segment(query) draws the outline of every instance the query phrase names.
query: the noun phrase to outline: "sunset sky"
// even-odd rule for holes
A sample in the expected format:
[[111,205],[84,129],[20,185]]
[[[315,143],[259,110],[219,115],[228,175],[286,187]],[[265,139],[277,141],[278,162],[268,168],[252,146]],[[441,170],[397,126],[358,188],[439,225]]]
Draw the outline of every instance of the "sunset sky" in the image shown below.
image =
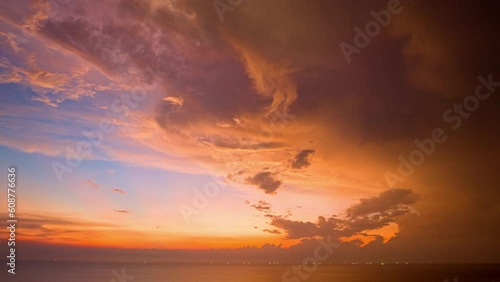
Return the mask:
[[[271,256],[279,260],[300,260],[327,236],[342,243],[333,256],[333,260],[380,260],[426,262],[500,262],[500,178],[498,172],[500,66],[498,1],[408,1],[188,0],[102,0],[21,0],[0,2],[0,145],[1,183],[6,183],[7,166],[18,167],[17,206],[19,250],[25,259],[95,259],[96,254],[106,254],[111,259],[144,259],[174,261],[194,261],[250,258],[264,261]],[[392,6],[398,9],[361,48],[357,28],[363,32],[376,13]],[[6,249],[7,231],[2,227],[0,251]],[[2,184],[0,203],[7,205],[6,185]],[[346,57],[342,42],[357,50]],[[165,256],[152,254],[144,249],[163,249]],[[424,156],[420,164],[410,165],[416,155]],[[5,208],[0,209],[1,220],[6,218]]]

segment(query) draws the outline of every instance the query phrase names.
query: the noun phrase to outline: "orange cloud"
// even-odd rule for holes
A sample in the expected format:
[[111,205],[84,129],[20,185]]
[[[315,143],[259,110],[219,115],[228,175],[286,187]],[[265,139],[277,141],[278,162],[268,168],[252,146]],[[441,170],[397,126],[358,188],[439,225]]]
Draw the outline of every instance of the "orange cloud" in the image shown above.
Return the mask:
[[174,105],[181,106],[184,104],[184,99],[182,97],[168,96],[162,99],[165,101],[167,101]]

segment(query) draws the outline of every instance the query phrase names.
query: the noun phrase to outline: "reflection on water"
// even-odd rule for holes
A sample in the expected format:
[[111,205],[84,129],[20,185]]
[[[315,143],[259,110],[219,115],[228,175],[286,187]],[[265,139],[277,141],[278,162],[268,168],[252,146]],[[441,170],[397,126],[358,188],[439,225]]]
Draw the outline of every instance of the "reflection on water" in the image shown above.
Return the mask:
[[446,280],[463,282],[485,282],[500,281],[500,265],[411,265],[315,265],[308,269],[303,269],[298,266],[288,265],[263,265],[253,264],[237,265],[233,264],[215,265],[194,265],[127,263],[67,262],[23,262],[16,266],[16,275],[8,274],[5,267],[0,275],[0,281],[67,282],[132,282],[187,281],[244,282],[287,281],[293,282],[306,281],[319,281],[352,282],[369,281],[394,282],[398,281],[413,282],[442,282]]

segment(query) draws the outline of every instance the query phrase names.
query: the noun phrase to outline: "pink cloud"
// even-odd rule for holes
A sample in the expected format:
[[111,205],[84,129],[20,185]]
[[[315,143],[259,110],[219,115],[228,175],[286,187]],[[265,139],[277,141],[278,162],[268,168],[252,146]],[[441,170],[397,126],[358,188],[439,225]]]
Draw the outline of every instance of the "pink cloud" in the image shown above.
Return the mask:
[[126,192],[124,190],[116,188],[112,189],[113,192],[122,193],[120,194],[125,194]]
[[90,180],[86,180],[84,183],[89,186],[96,189],[99,189],[99,185],[94,182],[95,181]]

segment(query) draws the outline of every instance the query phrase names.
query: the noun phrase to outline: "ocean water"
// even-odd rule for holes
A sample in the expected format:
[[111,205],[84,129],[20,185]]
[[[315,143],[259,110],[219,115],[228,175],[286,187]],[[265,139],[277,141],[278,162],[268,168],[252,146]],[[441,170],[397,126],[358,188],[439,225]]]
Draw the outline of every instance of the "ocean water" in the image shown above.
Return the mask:
[[[0,281],[53,282],[154,282],[165,281],[256,282],[277,281],[287,281],[296,282],[303,281],[368,282],[394,282],[398,281],[411,282],[441,282],[445,281],[454,282],[500,282],[500,265],[481,265],[477,264],[455,265],[444,265],[440,264],[418,265],[414,264],[404,265],[318,265],[314,270],[312,264],[310,273],[304,271],[301,278],[291,272],[293,265],[237,265],[233,264],[227,265],[162,264],[126,263],[68,262],[18,262],[15,275],[8,274],[5,265],[0,274]],[[290,269],[290,274],[283,276]]]

